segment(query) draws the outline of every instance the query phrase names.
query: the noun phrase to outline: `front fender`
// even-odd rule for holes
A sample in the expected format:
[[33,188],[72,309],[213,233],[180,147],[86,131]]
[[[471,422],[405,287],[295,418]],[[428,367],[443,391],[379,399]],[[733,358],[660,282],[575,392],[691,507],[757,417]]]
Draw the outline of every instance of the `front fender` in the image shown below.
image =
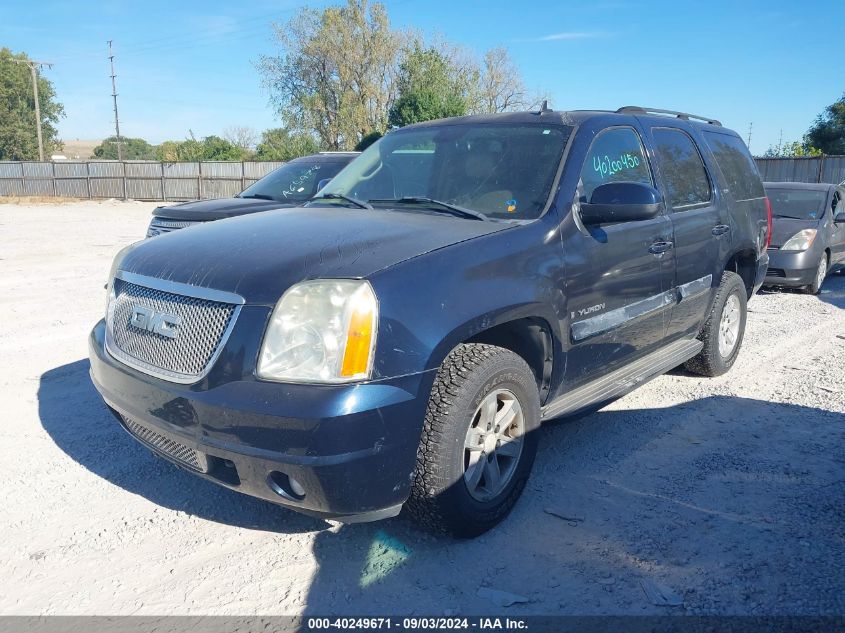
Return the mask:
[[545,321],[553,338],[555,357],[560,358],[560,324],[565,313],[563,294],[563,260],[558,239],[545,239],[555,218],[547,216],[534,222],[451,246],[407,261],[378,273],[371,278],[380,303],[380,325],[373,374],[384,378],[435,369],[455,346],[488,329],[513,320],[531,317]]

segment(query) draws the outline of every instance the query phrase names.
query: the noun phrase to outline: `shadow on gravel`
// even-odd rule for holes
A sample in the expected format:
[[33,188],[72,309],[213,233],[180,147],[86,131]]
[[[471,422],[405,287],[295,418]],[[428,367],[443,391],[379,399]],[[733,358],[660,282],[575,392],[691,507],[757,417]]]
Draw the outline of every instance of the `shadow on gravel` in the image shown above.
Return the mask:
[[[817,298],[821,301],[845,310],[845,266],[839,266],[836,271],[831,273],[825,281]],[[757,292],[764,295],[783,294],[803,294],[803,290],[788,288],[764,288]]]
[[825,281],[818,296],[820,300],[842,309],[845,309],[845,267],[841,267],[836,273],[830,275]]
[[107,410],[89,377],[89,361],[80,360],[44,373],[41,377],[38,392],[38,402],[41,424],[59,448],[75,461],[97,475],[133,494],[141,495],[158,505],[213,521],[240,527],[279,532],[306,532],[326,528],[326,523],[226,489],[192,475],[157,457],[130,437]]
[[841,414],[814,408],[726,396],[711,396],[667,408],[603,411],[542,427],[539,454],[525,492],[508,519],[490,532],[474,540],[461,541],[430,535],[401,520],[361,525],[346,525],[316,534],[312,553],[320,566],[311,583],[305,607],[305,615],[414,614],[432,616],[469,614],[524,615],[839,614],[843,604],[845,552],[841,539],[845,490],[845,462],[838,446],[843,437]]
[[[108,413],[88,378],[88,361],[78,361],[43,374],[38,394],[42,426],[70,458],[117,486],[160,505],[224,524],[278,532],[316,531],[312,552],[318,566],[299,607],[307,615],[416,615],[657,614],[815,615],[845,613],[845,534],[845,457],[842,413],[730,396],[710,396],[665,408],[606,410],[542,427],[538,455],[526,491],[507,520],[475,540],[460,541],[428,534],[402,519],[324,529],[327,524],[218,487],[157,458],[133,441]],[[281,564],[300,553],[285,552]]]

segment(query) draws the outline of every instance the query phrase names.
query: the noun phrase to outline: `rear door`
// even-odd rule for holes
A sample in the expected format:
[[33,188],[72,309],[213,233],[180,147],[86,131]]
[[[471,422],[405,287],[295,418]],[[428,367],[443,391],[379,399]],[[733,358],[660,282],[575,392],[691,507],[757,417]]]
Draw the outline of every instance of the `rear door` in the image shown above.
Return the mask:
[[566,386],[576,386],[648,352],[663,341],[665,333],[664,317],[671,304],[671,287],[672,253],[654,254],[654,244],[671,240],[671,223],[664,214],[649,220],[586,226],[580,220],[579,203],[589,201],[594,189],[600,184],[623,181],[637,182],[655,186],[653,175],[639,130],[632,126],[606,127],[598,123],[588,123],[580,126],[576,140],[577,151],[569,158],[580,167],[580,175],[572,206],[571,222],[564,223],[562,242],[566,273],[565,291],[570,348],[567,355]]
[[667,330],[670,338],[696,333],[710,305],[715,287],[719,285],[724,265],[731,253],[731,222],[727,207],[721,197],[707,168],[700,148],[689,131],[675,127],[654,126],[649,130],[654,148],[657,168],[672,222],[675,259],[675,282],[678,304],[673,308]]

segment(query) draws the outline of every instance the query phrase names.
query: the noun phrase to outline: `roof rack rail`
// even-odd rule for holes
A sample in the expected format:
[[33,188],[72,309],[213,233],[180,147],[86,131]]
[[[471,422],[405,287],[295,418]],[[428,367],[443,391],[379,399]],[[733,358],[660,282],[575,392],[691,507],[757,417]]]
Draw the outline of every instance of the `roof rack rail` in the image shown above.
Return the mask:
[[712,125],[722,126],[721,122],[715,119],[677,111],[636,106],[625,106],[616,110],[616,113],[641,114],[661,114],[670,115],[685,120],[695,119],[706,122]]

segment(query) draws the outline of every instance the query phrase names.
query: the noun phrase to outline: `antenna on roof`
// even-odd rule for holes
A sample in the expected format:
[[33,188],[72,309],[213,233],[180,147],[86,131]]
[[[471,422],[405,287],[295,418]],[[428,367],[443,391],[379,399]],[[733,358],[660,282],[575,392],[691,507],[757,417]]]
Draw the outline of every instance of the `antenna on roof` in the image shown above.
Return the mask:
[[548,112],[552,112],[553,110],[548,107],[548,100],[544,99],[539,110],[537,114],[541,115]]

